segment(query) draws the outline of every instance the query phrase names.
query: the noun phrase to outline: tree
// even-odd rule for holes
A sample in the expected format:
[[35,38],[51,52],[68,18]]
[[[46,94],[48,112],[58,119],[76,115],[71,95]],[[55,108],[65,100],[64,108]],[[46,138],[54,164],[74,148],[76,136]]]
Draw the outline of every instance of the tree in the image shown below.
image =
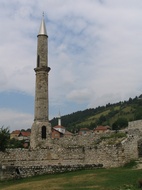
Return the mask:
[[119,118],[113,123],[112,127],[112,130],[119,130],[124,128],[128,126],[128,122],[126,118]]
[[30,132],[31,132],[31,128],[29,128],[25,131]]
[[134,117],[135,120],[139,120],[142,119],[142,107],[138,108],[135,112]]
[[24,140],[18,140],[13,138],[11,139],[10,139],[9,143],[8,148],[23,148]]
[[102,115],[99,117],[98,124],[98,125],[102,125],[106,120],[107,122],[107,120],[106,116]]
[[10,138],[10,132],[8,127],[4,128],[3,125],[0,129],[0,151],[3,151],[3,153],[8,146]]
[[21,129],[21,132],[25,132],[25,129]]

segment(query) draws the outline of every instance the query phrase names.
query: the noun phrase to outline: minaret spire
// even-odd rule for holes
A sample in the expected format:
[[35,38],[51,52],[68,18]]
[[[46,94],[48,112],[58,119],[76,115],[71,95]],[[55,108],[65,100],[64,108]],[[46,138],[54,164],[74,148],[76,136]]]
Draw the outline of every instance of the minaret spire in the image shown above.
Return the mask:
[[38,35],[47,35],[47,33],[44,19],[44,13],[43,11],[42,19],[39,32]]

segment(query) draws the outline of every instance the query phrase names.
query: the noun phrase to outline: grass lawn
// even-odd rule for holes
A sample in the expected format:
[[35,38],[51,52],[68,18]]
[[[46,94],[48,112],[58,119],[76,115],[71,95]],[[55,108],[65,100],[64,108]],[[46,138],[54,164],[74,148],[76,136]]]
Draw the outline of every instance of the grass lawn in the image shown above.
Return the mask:
[[135,170],[127,168],[116,168],[114,169],[107,169],[87,170],[79,171],[61,174],[48,175],[32,177],[32,178],[23,179],[11,181],[0,182],[0,190],[141,190],[138,186],[138,180],[142,178],[142,170]]

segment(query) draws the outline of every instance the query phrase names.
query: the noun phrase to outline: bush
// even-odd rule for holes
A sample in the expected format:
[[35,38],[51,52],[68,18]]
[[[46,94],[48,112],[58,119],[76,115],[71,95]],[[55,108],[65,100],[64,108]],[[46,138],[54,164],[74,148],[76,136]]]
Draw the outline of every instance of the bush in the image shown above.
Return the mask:
[[108,136],[102,136],[100,139],[102,140],[116,138],[122,138],[127,136],[126,133],[121,133],[117,132],[119,133],[114,133]]
[[131,160],[131,161],[125,164],[124,167],[125,168],[132,168],[136,166],[137,164],[135,160]]
[[112,127],[112,130],[119,130],[124,128],[128,126],[128,122],[126,118],[119,118],[113,123]]
[[3,151],[4,152],[7,147],[9,143],[10,137],[10,132],[8,126],[7,128],[1,127],[0,130],[0,151]]

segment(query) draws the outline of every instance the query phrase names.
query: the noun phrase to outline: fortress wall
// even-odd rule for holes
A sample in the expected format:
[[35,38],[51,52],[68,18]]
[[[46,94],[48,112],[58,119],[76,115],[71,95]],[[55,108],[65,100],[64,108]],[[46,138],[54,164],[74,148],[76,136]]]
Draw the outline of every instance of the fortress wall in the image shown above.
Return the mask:
[[131,129],[140,129],[138,130],[142,131],[142,120],[138,120],[134,121],[128,122],[128,130]]
[[5,167],[0,167],[0,180],[10,179],[14,179],[23,178],[29,177],[37,175],[48,174],[60,173],[73,171],[85,169],[95,169],[102,168],[102,165],[98,165],[92,164],[94,165],[88,165],[90,164],[84,165],[79,164],[77,165],[56,165],[38,166],[22,166],[20,167],[8,166],[4,168]]
[[48,173],[53,173],[61,171],[61,172],[66,171],[74,170],[82,168],[97,167],[102,167],[106,168],[117,167],[121,166],[133,159],[138,159],[138,146],[137,142],[142,136],[139,130],[130,130],[127,135],[127,138],[115,140],[115,143],[110,141],[110,139],[100,140],[100,138],[92,136],[78,137],[64,138],[57,140],[52,140],[52,144],[48,148],[44,149],[33,150],[21,149],[9,149],[4,153],[0,151],[0,173],[1,179],[8,178],[14,178],[16,173],[15,171],[17,167],[24,173],[23,176],[26,177],[39,174]]

